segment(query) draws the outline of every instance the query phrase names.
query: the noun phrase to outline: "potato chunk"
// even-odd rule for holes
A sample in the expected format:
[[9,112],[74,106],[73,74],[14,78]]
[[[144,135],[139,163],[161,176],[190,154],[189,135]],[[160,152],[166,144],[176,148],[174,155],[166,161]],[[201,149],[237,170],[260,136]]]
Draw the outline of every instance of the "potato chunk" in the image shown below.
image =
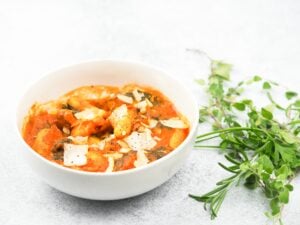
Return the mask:
[[110,116],[109,119],[114,129],[114,135],[117,137],[123,137],[126,135],[130,134],[132,128],[134,115],[133,111],[127,109],[127,106],[124,104],[119,107],[115,109],[114,110]]

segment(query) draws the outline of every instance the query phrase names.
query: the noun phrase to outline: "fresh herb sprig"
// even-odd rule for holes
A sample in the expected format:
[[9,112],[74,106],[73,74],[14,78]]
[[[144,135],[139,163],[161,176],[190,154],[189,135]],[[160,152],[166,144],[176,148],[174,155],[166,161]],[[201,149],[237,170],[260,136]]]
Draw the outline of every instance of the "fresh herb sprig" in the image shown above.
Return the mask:
[[[209,100],[208,104],[200,108],[200,123],[207,122],[211,122],[213,131],[208,133],[199,135],[196,139],[195,148],[214,148],[222,151],[226,159],[230,164],[226,165],[219,163],[221,167],[233,175],[218,182],[216,188],[206,194],[199,196],[190,194],[189,196],[198,201],[205,203],[204,207],[209,210],[213,220],[216,217],[228,191],[235,186],[243,182],[246,187],[251,189],[260,188],[269,200],[270,211],[265,214],[275,221],[282,223],[281,215],[284,205],[289,202],[289,195],[293,188],[291,182],[300,167],[300,101],[296,92],[288,91],[284,94],[289,104],[285,107],[275,102],[272,95],[272,90],[273,86],[279,86],[276,82],[264,81],[260,76],[255,76],[248,80],[240,82],[236,85],[232,85],[230,81],[231,65],[223,62],[209,59],[211,60],[211,69],[206,88],[209,96]],[[265,93],[270,102],[268,106],[260,108],[256,107],[253,100],[244,97],[243,93],[246,86],[260,83],[262,89]],[[285,115],[286,122],[277,121],[272,110],[276,109]],[[202,143],[212,139],[217,139],[220,143],[216,145],[203,145]],[[242,120],[239,116],[242,112],[247,117]],[[199,83],[203,84],[206,82],[200,79]]]

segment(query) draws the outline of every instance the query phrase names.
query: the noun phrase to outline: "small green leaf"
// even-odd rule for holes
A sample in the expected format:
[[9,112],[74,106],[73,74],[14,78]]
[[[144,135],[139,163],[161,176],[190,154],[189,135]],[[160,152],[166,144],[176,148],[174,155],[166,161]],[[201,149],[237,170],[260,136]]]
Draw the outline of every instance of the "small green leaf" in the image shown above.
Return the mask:
[[258,119],[258,115],[256,111],[252,111],[248,113],[249,118],[253,120],[254,121],[256,121]]
[[276,190],[277,192],[283,188],[283,182],[279,180],[276,180],[272,182],[272,185],[274,189],[278,189]]
[[286,184],[285,186],[289,191],[293,191],[293,186],[290,184]]
[[286,180],[288,177],[292,175],[292,172],[290,168],[285,164],[283,164],[280,168],[275,171],[275,174],[277,178],[277,182],[281,182],[280,184],[280,188],[282,185],[282,180]]
[[296,107],[300,107],[300,100],[297,100],[292,104]]
[[206,117],[204,116],[200,116],[199,119],[199,123],[202,123],[206,121]]
[[268,181],[270,178],[270,174],[268,173],[264,173],[264,171],[261,175],[262,180],[264,181]]
[[256,76],[253,77],[253,81],[257,82],[262,80],[262,78],[261,77],[256,75]]
[[267,119],[270,120],[274,119],[273,118],[273,114],[271,112],[264,108],[262,108],[261,111],[262,116]]
[[284,146],[280,144],[276,143],[275,144],[275,150],[279,152],[281,156],[283,161],[287,163],[292,163],[296,161],[296,151],[293,146]]
[[268,156],[264,155],[263,155],[259,158],[258,163],[262,165],[264,170],[268,173],[271,174],[273,171],[274,167],[272,162]]
[[270,205],[273,217],[275,215],[277,215],[280,211],[279,200],[276,198],[274,199],[272,199],[270,203]]
[[229,80],[230,78],[230,74],[232,67],[232,65],[225,63],[221,61],[215,60],[213,60],[212,63],[212,75],[216,75],[221,77],[222,78],[226,80]]
[[244,111],[245,109],[245,104],[240,102],[237,102],[233,104],[233,108],[234,106],[237,110],[241,111]]
[[271,89],[271,86],[269,82],[264,82],[263,85],[263,89],[268,90],[266,89]]
[[245,99],[241,102],[244,103],[246,105],[252,105],[253,103],[253,101],[249,99]]
[[228,141],[224,140],[220,143],[220,148],[222,149],[226,149],[228,145]]
[[220,116],[219,115],[219,110],[218,109],[214,109],[212,112],[212,114],[216,117]]
[[204,83],[206,83],[204,79],[198,79],[194,80],[200,85],[202,85],[202,86],[206,84]]
[[215,97],[220,98],[224,97],[223,96],[224,90],[223,91],[223,86],[221,84],[217,83],[212,83],[211,85],[210,83],[209,90],[210,94]]
[[299,142],[299,138],[292,134],[292,133],[285,131],[280,131],[280,133],[283,138],[287,143],[292,144]]
[[284,190],[280,192],[278,198],[280,202],[287,204],[289,201],[289,192],[288,188],[284,187],[286,188],[282,189]]
[[248,188],[251,189],[256,189],[254,188],[258,187],[259,177],[257,175],[253,174],[251,175],[250,176],[246,178],[244,185]]
[[199,123],[202,123],[206,121],[207,120],[207,116],[209,115],[207,108],[203,107],[205,108],[201,108],[199,111]]
[[287,91],[285,94],[286,98],[289,100],[299,95],[298,94],[298,93],[290,91]]
[[275,197],[277,193],[275,193],[273,189],[268,186],[266,186],[265,189],[265,193],[267,198],[274,198]]

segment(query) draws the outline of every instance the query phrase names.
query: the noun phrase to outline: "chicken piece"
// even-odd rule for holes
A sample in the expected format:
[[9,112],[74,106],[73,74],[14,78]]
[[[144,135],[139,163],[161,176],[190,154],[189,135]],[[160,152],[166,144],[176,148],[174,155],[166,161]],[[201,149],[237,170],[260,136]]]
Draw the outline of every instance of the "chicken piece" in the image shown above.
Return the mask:
[[94,150],[90,148],[87,154],[87,163],[84,167],[85,170],[90,171],[95,171],[104,172],[107,168],[109,164],[108,161],[109,160],[105,157],[103,155],[99,150]]
[[67,122],[72,126],[76,123],[76,119],[72,112],[73,111],[67,110],[65,111],[64,112],[63,117],[66,122]]
[[187,135],[185,130],[181,129],[175,129],[174,133],[173,134],[170,139],[169,146],[174,149],[180,145],[184,140],[186,138],[186,134]]
[[112,126],[114,129],[114,135],[118,138],[126,136],[126,135],[130,134],[132,128],[134,116],[134,112],[133,110],[129,110],[125,104],[124,104],[114,109],[109,118],[109,122],[110,121]]
[[81,98],[77,96],[72,96],[68,99],[67,103],[70,108],[74,110],[82,110],[86,107],[90,106],[90,104],[85,100],[84,100]]
[[38,134],[41,130],[57,123],[57,119],[56,116],[48,114],[42,114],[35,116],[31,116],[25,119],[26,124],[24,126],[22,131],[25,141],[31,146],[33,146],[35,140]]
[[72,129],[71,134],[73,136],[88,136],[101,132],[107,128],[109,124],[107,120],[101,119],[103,120],[96,122],[98,123],[91,121],[82,121],[76,126]]
[[83,99],[90,100],[100,100],[109,97],[110,93],[118,91],[118,88],[108,88],[104,86],[84,86],[79,88],[78,88],[68,93],[67,96],[75,97],[79,97]]
[[49,154],[52,148],[58,140],[62,139],[64,137],[62,133],[57,127],[56,125],[52,125],[50,128],[46,128],[39,131],[35,140],[32,147],[40,154],[44,156],[50,155]]
[[75,115],[76,119],[81,120],[93,120],[101,118],[104,118],[106,114],[106,111],[103,110],[96,107],[89,107],[80,112],[75,113]]
[[51,115],[56,115],[58,112],[59,107],[59,103],[54,101],[49,101],[49,102],[42,104],[37,103],[34,105],[35,109],[35,114],[38,114],[45,113],[45,112]]
[[32,147],[40,154],[43,155],[47,155],[45,154],[50,147],[44,142],[44,139],[45,137],[48,133],[50,129],[46,128],[47,129],[43,129],[39,132],[38,133],[36,138],[34,142]]
[[91,145],[98,145],[100,142],[101,141],[98,137],[94,136],[90,136],[89,138],[88,136],[88,144]]
[[71,132],[72,137],[73,136],[90,136],[90,135],[102,132],[107,131],[111,128],[110,123],[106,118],[106,111],[103,110],[95,107],[91,108],[88,108],[82,111],[75,114],[74,116],[78,119],[75,124]]

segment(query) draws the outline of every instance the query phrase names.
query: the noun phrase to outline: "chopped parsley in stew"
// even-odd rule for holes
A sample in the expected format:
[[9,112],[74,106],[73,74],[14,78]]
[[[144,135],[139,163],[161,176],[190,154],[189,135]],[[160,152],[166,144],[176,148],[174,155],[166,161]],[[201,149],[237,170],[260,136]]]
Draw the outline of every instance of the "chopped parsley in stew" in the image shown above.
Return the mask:
[[182,143],[189,133],[189,122],[175,108],[171,101],[159,91],[149,87],[142,87],[134,84],[130,84],[122,87],[104,86],[85,86],[75,89],[55,100],[44,103],[37,103],[33,105],[24,121],[23,132],[24,140],[38,153],[47,159],[63,166],[83,171],[98,172],[109,172],[125,170],[143,166],[165,156]]

